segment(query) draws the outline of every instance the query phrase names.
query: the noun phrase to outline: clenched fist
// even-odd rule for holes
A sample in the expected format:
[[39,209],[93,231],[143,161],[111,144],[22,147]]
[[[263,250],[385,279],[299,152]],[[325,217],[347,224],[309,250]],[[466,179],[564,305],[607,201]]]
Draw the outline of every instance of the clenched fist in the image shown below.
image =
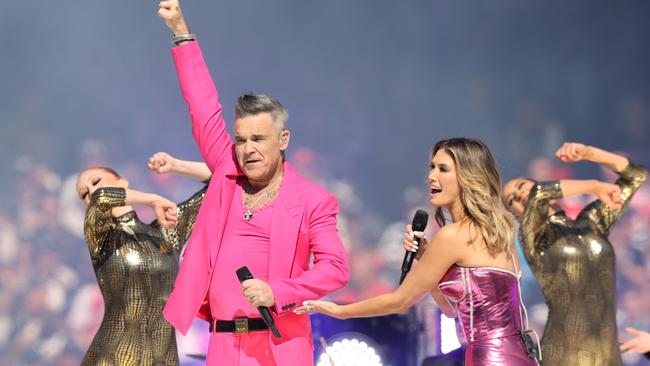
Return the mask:
[[189,28],[186,23],[178,0],[168,0],[159,2],[158,16],[163,19],[165,23],[172,32],[176,35],[182,34],[186,34],[190,33]]
[[566,142],[556,151],[555,156],[563,162],[568,163],[576,162],[589,159],[589,156],[592,150],[589,146],[579,143],[570,142]]
[[152,207],[158,221],[163,227],[167,228],[171,228],[177,225],[178,221],[178,209],[176,204],[164,198],[161,197],[152,202]]
[[609,183],[599,182],[594,193],[604,204],[612,209],[619,209],[622,203],[621,190],[618,185]]
[[148,164],[148,168],[153,171],[159,174],[165,174],[174,171],[175,165],[177,161],[174,157],[164,152],[158,152],[149,158]]

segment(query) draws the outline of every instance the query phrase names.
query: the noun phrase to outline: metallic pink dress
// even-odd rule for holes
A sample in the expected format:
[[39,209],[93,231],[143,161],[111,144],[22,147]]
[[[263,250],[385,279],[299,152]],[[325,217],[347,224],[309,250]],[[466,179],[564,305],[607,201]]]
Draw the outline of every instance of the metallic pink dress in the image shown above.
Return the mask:
[[518,278],[514,273],[502,269],[490,267],[461,267],[454,264],[446,273],[439,284],[439,288],[451,305],[455,308],[462,326],[467,345],[465,356],[465,366],[515,366],[537,365],[537,361],[527,355],[520,334],[522,327],[522,308],[520,304],[520,298]]

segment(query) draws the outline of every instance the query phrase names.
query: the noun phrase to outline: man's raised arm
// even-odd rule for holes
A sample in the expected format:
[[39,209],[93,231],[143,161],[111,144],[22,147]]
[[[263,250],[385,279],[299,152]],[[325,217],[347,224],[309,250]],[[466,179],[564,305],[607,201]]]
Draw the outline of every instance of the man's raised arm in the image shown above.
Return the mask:
[[222,107],[219,101],[219,96],[204,59],[195,35],[190,32],[179,4],[178,0],[167,0],[159,3],[158,14],[173,33],[172,42],[177,46],[172,49],[173,56],[182,93],[188,106],[192,123],[192,132],[203,159],[213,173],[222,164],[228,164],[233,162],[232,154],[232,140],[226,131],[226,127],[222,115]]

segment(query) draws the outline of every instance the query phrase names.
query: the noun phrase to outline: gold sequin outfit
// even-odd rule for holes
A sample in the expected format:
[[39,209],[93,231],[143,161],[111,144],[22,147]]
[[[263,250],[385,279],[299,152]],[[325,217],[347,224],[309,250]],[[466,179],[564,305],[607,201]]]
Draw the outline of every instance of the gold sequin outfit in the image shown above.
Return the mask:
[[202,189],[186,201],[178,205],[178,225],[172,229],[163,228],[156,220],[148,225],[140,221],[133,210],[114,219],[111,214],[111,208],[125,206],[125,189],[112,187],[99,189],[94,193],[86,215],[84,231],[97,279],[105,304],[105,311],[102,323],[83,360],[82,365],[126,366],[131,365],[179,365],[174,329],[162,316],[162,310],[168,298],[178,271],[179,254],[194,225],[206,188]]
[[634,194],[645,180],[647,175],[647,169],[630,163],[620,174],[616,184],[620,186],[623,203],[621,208],[616,210],[609,208],[599,200],[592,202],[583,209],[575,220],[568,219],[562,211],[549,215],[549,201],[563,197],[559,182],[538,183],[532,190],[520,225],[520,239],[526,259],[542,288],[549,312],[541,344],[543,360],[542,364],[548,366],[623,366],[617,339],[616,310],[615,256],[613,248],[607,237],[612,226],[620,216]]

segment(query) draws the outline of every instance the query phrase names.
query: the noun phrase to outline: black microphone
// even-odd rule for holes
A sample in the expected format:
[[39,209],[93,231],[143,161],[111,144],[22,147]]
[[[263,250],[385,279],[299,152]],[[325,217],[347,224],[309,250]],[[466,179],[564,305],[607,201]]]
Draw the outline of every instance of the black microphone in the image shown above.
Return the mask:
[[[413,217],[412,226],[412,231],[424,231],[427,225],[428,219],[428,214],[425,210],[418,209]],[[416,253],[406,250],[401,268],[401,276],[399,282],[400,286],[401,285],[412,266]],[[415,236],[415,241],[417,241],[419,247],[421,238]]]
[[[257,307],[257,308],[261,315],[263,320],[268,327],[271,331],[274,336],[280,338],[281,336],[275,325],[274,320],[272,316],[268,307],[262,306]],[[244,266],[236,270],[237,277],[241,283],[249,279],[254,279],[253,275],[247,267]]]

